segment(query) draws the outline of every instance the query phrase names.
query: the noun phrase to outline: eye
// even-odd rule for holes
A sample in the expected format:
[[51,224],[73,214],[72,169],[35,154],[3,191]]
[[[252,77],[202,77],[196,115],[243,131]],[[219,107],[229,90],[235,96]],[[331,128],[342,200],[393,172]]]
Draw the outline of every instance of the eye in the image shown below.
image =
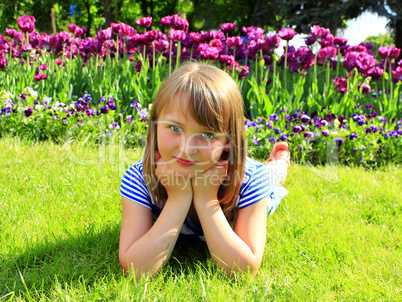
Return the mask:
[[207,139],[211,139],[215,138],[215,135],[211,133],[207,132],[203,133],[201,133],[201,136]]
[[170,128],[175,132],[180,132],[181,131],[181,127],[177,125],[171,125]]

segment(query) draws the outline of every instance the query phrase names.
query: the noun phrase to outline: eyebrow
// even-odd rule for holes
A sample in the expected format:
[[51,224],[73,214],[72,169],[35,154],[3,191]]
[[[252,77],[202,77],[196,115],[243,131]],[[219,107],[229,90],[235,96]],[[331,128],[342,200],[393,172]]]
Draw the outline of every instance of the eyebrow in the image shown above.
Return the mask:
[[[158,122],[167,123],[173,123],[178,125],[181,126],[186,125],[182,123],[181,123],[178,121],[174,119],[170,118],[166,119],[162,121],[160,121]],[[215,133],[219,133],[218,132],[205,126],[201,125],[200,125],[203,131],[211,132]]]

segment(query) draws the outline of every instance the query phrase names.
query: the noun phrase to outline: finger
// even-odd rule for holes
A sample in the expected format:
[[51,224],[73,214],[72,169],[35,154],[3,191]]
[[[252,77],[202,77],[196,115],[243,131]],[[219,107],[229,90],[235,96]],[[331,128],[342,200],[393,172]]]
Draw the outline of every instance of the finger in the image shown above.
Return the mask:
[[159,161],[161,157],[160,152],[156,150],[154,153],[155,158],[155,162],[158,162]]

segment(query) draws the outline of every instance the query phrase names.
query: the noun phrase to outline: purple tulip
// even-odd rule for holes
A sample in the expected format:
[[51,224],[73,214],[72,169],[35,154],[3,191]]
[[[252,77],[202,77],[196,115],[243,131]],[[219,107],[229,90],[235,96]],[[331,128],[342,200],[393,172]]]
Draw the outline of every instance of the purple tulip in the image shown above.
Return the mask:
[[223,23],[221,26],[221,31],[224,32],[229,32],[233,31],[235,27],[235,23]]
[[399,56],[401,49],[391,46],[387,46],[389,47],[379,47],[378,50],[380,57],[385,60],[386,59],[395,59]]
[[136,21],[134,22],[139,26],[143,28],[147,28],[151,26],[153,18],[151,17],[143,17],[139,19],[134,20]]
[[17,18],[17,22],[18,26],[23,32],[27,32],[30,33],[34,30],[35,26],[35,21],[36,21],[34,16],[24,15],[22,16]]
[[341,46],[343,46],[347,44],[348,40],[340,36],[335,36],[334,39],[333,43],[336,45]]
[[316,37],[311,36],[309,37],[304,40],[306,45],[309,46],[313,45],[316,41]]
[[291,28],[283,28],[278,31],[278,36],[282,39],[288,41],[292,40],[296,34],[296,31]]
[[367,77],[371,77],[374,80],[378,80],[383,74],[383,69],[379,67],[373,67],[375,68],[371,68],[366,72],[365,76]]
[[310,29],[310,32],[313,37],[322,39],[326,38],[326,37],[330,32],[330,30],[328,29],[326,29],[317,25],[313,25]]
[[311,50],[308,47],[302,46],[296,51],[295,56],[295,57],[301,69],[305,69],[305,70],[314,65],[315,60],[315,56]]

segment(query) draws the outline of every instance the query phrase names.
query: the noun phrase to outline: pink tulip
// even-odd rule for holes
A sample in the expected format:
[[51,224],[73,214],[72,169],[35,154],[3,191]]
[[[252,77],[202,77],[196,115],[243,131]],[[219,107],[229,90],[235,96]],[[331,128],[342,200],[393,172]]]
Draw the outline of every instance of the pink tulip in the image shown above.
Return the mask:
[[241,66],[242,69],[240,75],[239,74],[239,78],[242,79],[249,73],[249,67],[246,65]]
[[22,16],[17,18],[17,23],[19,27],[23,32],[27,32],[29,33],[33,31],[35,27],[35,21],[36,21],[34,16],[24,15]]
[[[100,30],[96,36],[96,39],[101,43],[102,43],[107,40],[111,38],[112,34],[112,30],[113,30],[113,33],[115,33],[113,29],[112,28],[114,27],[110,27],[109,28],[102,30]],[[113,26],[113,24],[111,25]]]
[[277,35],[268,35],[270,36],[266,36],[264,40],[264,44],[262,45],[262,49],[269,52],[274,49],[278,48],[280,44],[280,40]]
[[10,28],[6,28],[5,32],[7,33],[5,34],[11,38],[14,38],[14,33],[18,31],[17,30]]
[[228,32],[233,31],[235,27],[235,23],[223,23],[221,26],[221,31],[224,32]]
[[35,82],[36,81],[46,80],[47,78],[47,77],[46,73],[40,73],[38,74],[34,77]]
[[225,66],[230,66],[234,64],[235,63],[235,59],[234,56],[230,55],[227,55],[221,54],[219,58],[219,60],[222,66],[227,65]]
[[278,31],[278,36],[282,39],[288,41],[292,40],[296,34],[296,31],[291,28],[283,28]]
[[120,32],[120,28],[122,23],[113,23],[112,21],[111,26],[111,33],[116,34],[118,34]]
[[168,49],[169,47],[169,43],[168,41],[163,39],[158,39],[160,40],[155,40],[154,43],[155,51],[159,52],[157,53],[162,53]]
[[120,39],[125,39],[133,37],[136,33],[137,33],[135,29],[128,25],[123,23],[120,23],[120,28],[119,35]]
[[5,55],[4,54],[0,54],[0,68],[5,68],[7,65],[7,59]]
[[339,91],[340,93],[345,94],[347,91],[347,79],[346,79],[343,77],[335,77],[334,81],[335,87],[335,89]]
[[210,60],[214,60],[215,61],[219,56],[219,50],[205,43],[201,43],[200,45],[199,43],[198,50],[199,54],[202,59]]
[[358,90],[362,90],[362,94],[366,94],[371,92],[371,89],[369,85],[364,83],[362,84],[363,83],[358,83],[357,86]]
[[330,30],[328,29],[326,29],[317,25],[313,25],[310,29],[310,32],[313,37],[323,39],[330,33]]
[[147,28],[151,26],[152,22],[152,17],[143,17],[139,19],[137,19],[135,20],[136,24],[141,27],[143,28]]
[[402,81],[402,67],[398,66],[397,69],[392,71],[393,78],[393,82],[395,83],[399,83],[397,82]]
[[400,53],[401,49],[395,47],[389,46],[387,47],[379,47],[378,49],[380,57],[385,60],[386,59],[394,59],[398,57]]
[[243,44],[243,40],[239,37],[235,36],[236,37],[230,37],[226,40],[226,44],[229,49],[237,48],[241,45]]
[[318,52],[318,57],[320,62],[324,62],[331,59],[332,58],[336,57],[337,53],[337,48],[336,48],[332,46],[328,46],[328,47],[321,48]]
[[169,32],[169,39],[173,41],[181,41],[185,39],[186,37],[186,32],[185,32],[181,30],[170,29]]

